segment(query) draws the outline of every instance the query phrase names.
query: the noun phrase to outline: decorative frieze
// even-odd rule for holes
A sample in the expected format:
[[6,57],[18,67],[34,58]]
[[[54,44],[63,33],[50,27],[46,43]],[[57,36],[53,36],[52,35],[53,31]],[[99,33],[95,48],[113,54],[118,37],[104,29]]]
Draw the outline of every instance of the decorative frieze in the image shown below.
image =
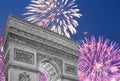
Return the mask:
[[52,58],[53,61],[57,64],[61,71],[62,73],[63,68],[63,64],[62,60],[60,60],[57,58]]
[[37,64],[40,64],[38,63],[45,59],[49,59],[49,55],[47,56],[48,55],[39,54],[38,52],[37,57]]
[[25,72],[21,73],[19,75],[18,81],[31,81],[30,75]]
[[72,55],[66,52],[52,47],[45,45],[41,43],[35,42],[37,41],[29,40],[29,39],[18,36],[17,36],[13,34],[9,35],[11,36],[11,41],[17,42],[18,44],[18,42],[22,44],[25,44],[27,46],[33,47],[42,51],[47,52],[50,54],[63,58],[71,61],[71,62],[75,62],[76,64],[78,57],[74,55]]
[[[48,30],[43,28],[39,28],[39,27],[27,22],[23,20],[18,19],[14,17],[9,17],[9,19],[7,25],[5,37],[4,42],[4,50],[6,53],[7,54],[5,58],[5,67],[9,69],[7,70],[11,71],[11,75],[12,74],[12,70],[9,70],[10,69],[12,68],[15,72],[15,74],[13,73],[15,75],[17,75],[17,79],[14,79],[15,76],[11,77],[10,76],[11,80],[22,81],[33,81],[32,74],[33,73],[37,74],[42,70],[48,75],[50,79],[49,81],[56,81],[57,77],[62,78],[64,78],[63,74],[64,75],[69,78],[71,77],[68,77],[72,75],[72,78],[75,79],[77,74],[76,69],[78,68],[75,66],[77,63],[78,56],[77,47],[77,43],[69,39],[52,32]],[[29,52],[29,50],[28,48],[33,49],[34,51],[34,53]],[[18,45],[19,45],[21,49],[19,49],[16,47],[13,46]],[[23,47],[29,47],[24,49],[21,48]],[[9,53],[8,48],[10,48],[10,52]],[[8,72],[5,68],[6,73]],[[9,61],[8,63],[9,59],[10,57],[10,63]],[[25,63],[23,64],[21,66],[21,63]],[[20,72],[18,72],[16,71],[20,70]],[[72,81],[75,81],[73,80],[69,79]],[[24,51],[27,50],[28,50],[28,51]],[[19,70],[15,70],[16,69],[17,69]],[[6,76],[7,77],[10,75]],[[7,58],[8,60],[6,60]],[[17,72],[17,74],[16,73]]]
[[18,61],[25,62],[25,63],[34,64],[34,54],[24,51],[16,49],[14,49],[14,59]]
[[[64,46],[61,44],[56,43],[49,40],[48,39],[37,36],[30,33],[25,32],[12,27],[10,27],[11,32],[13,32],[20,35],[24,36],[33,40],[33,39],[37,41],[38,42],[48,45],[52,47],[54,47],[61,50],[69,52],[69,53],[77,55],[78,53],[78,51],[72,49]],[[76,47],[76,49],[77,49],[77,48]]]
[[39,27],[24,21],[19,19],[13,18],[15,17],[10,17],[8,22],[8,26],[12,26],[11,27],[19,29],[17,30],[27,31],[25,32],[30,33],[36,36],[38,36],[42,38],[45,38],[46,39],[54,42],[64,46],[75,50],[77,49],[77,43],[72,41],[71,40],[61,36],[46,29],[42,28]]
[[77,66],[72,65],[65,63],[65,73],[73,75],[77,75]]

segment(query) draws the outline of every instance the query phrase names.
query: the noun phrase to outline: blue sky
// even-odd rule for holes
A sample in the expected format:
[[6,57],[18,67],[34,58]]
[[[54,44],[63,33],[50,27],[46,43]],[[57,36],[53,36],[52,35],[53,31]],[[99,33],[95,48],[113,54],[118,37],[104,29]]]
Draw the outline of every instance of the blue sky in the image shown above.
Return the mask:
[[[120,45],[120,30],[119,32],[120,26],[120,0],[76,0],[76,4],[79,6],[80,12],[81,12],[83,16],[79,19],[77,19],[79,23],[79,26],[77,28],[77,34],[71,36],[71,38],[77,41],[80,39],[84,37],[83,32],[87,31],[88,33],[88,37],[92,36],[90,35],[95,35],[96,37],[101,36],[102,36],[111,40],[114,41],[118,42]],[[24,19],[25,16],[22,16],[22,14],[26,12],[26,11],[25,7],[30,3],[30,0],[1,0],[0,3],[0,37],[2,32],[2,31],[5,27],[7,20],[8,16],[11,14],[17,17]]]

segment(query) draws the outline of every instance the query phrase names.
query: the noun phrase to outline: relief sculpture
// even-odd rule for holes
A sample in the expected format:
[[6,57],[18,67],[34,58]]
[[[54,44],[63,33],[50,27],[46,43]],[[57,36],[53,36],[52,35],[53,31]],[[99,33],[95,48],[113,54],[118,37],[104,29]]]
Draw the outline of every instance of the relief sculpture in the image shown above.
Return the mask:
[[31,53],[24,51],[16,49],[15,50],[15,54],[14,58],[15,60],[27,63],[32,64],[34,63],[34,55]]
[[18,81],[31,81],[30,77],[25,71],[24,73],[20,73],[19,76]]

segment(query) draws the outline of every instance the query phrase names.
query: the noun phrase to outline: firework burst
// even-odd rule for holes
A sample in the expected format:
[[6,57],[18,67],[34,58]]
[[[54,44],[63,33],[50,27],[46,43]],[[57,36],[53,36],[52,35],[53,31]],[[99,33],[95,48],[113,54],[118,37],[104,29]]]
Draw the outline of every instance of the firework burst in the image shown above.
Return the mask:
[[96,40],[94,36],[93,37],[92,35],[91,40],[90,40],[86,38],[85,39],[85,40],[80,41],[80,45],[78,46],[80,54],[81,54],[80,58],[78,60],[78,73],[79,81],[120,81],[120,50],[118,46],[119,45],[114,42],[112,42],[110,43],[108,39],[105,40],[105,42],[101,36],[98,41]]
[[47,81],[47,79],[46,75],[42,72],[40,72],[39,75],[39,81]]
[[50,29],[50,30],[58,33],[62,35],[66,35],[65,36],[70,38],[70,36],[69,32],[72,32],[70,33],[74,34],[76,33],[76,29],[75,29],[78,25],[77,21],[73,18],[77,17],[75,18],[80,18],[80,16],[82,16],[79,12],[78,14],[79,10],[77,7],[77,5],[75,5],[75,0],[31,0],[31,4],[25,8],[28,9],[27,13],[26,13],[22,15],[26,15],[29,16],[25,18],[26,20],[36,24],[39,26],[40,26]]

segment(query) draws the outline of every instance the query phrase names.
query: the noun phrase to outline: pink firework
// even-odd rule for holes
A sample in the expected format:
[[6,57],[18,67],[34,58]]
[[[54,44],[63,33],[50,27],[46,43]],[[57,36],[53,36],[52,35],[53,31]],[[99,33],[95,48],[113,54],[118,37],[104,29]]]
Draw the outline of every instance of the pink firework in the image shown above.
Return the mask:
[[3,59],[3,55],[2,42],[2,38],[0,36],[0,81],[4,81],[4,74],[3,70],[4,64]]
[[41,72],[39,74],[39,81],[47,81],[47,77],[46,77],[45,73]]
[[111,42],[111,44],[107,38],[105,41],[104,41],[102,37],[99,37],[99,41],[98,39],[97,41],[93,35],[90,40],[86,38],[85,39],[85,40],[80,41],[80,45],[78,46],[80,54],[81,55],[79,59],[78,60],[78,73],[79,81],[120,81],[120,50],[118,46],[119,45],[114,42]]

